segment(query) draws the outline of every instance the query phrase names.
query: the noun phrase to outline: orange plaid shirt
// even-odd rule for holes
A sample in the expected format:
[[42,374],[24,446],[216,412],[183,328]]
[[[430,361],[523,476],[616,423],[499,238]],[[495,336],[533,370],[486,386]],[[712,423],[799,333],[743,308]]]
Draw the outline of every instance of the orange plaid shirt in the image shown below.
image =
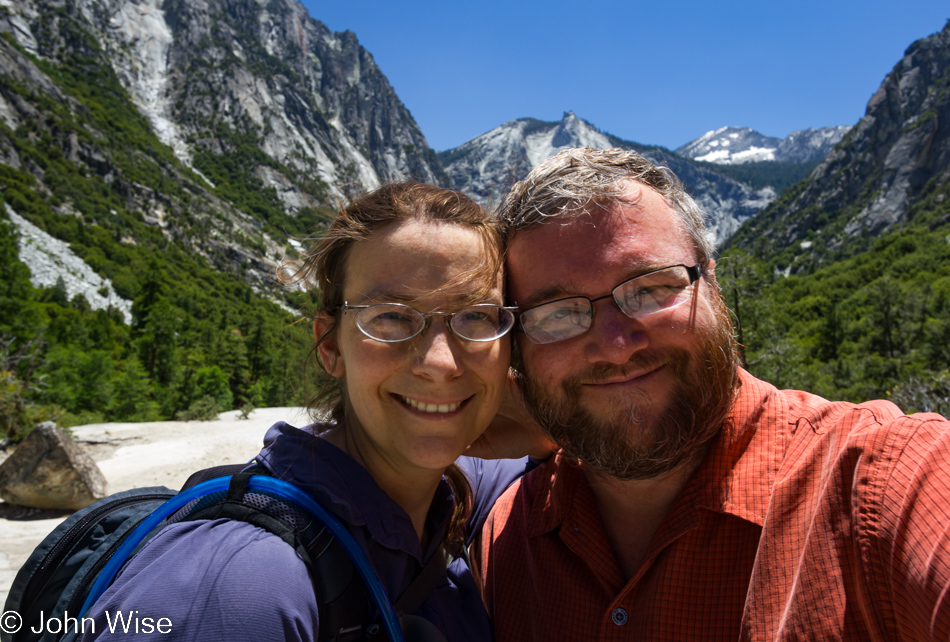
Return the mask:
[[902,416],[895,405],[881,400],[858,405],[831,401],[799,391],[780,391],[742,371],[742,387],[726,426],[654,535],[640,569],[629,581],[621,574],[584,475],[561,456],[554,457],[510,488],[498,501],[482,532],[480,566],[486,603],[500,642],[610,640],[949,639],[950,625],[950,422],[936,414]]

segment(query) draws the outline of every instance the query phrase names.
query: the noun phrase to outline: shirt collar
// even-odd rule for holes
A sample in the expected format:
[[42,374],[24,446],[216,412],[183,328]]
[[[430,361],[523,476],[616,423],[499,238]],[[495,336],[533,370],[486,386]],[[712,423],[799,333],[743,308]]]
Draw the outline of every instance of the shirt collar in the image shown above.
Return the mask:
[[683,495],[690,494],[694,505],[717,512],[733,515],[759,525],[763,525],[773,487],[789,436],[789,407],[786,399],[773,386],[754,377],[740,368],[741,387],[723,427],[700,466],[684,490]]
[[[264,442],[265,446],[256,458],[276,476],[290,482],[313,497],[325,508],[348,524],[365,527],[373,539],[388,548],[402,550],[419,558],[423,558],[418,538],[408,514],[382,490],[368,471],[346,453],[329,442],[316,436],[331,426],[313,425],[300,429],[284,422],[278,422],[267,431]],[[434,527],[432,541],[440,541],[454,504],[454,496],[443,478],[436,492],[427,520]]]
[[[741,386],[729,415],[701,464],[682,492],[673,509],[689,505],[735,516],[762,526],[768,506],[770,494],[788,438],[788,403],[775,388],[740,369]],[[560,453],[528,475],[521,482],[527,497],[533,498],[531,514],[528,519],[526,534],[530,537],[552,531],[570,518],[582,522],[590,518],[599,519],[594,499],[583,474],[567,457]]]

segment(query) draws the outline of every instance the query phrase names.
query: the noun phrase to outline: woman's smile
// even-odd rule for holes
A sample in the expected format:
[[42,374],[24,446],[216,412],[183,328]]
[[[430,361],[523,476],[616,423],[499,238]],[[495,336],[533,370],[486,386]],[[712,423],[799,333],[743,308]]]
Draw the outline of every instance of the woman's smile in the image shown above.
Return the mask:
[[398,395],[398,398],[405,404],[423,413],[430,413],[446,414],[453,413],[458,410],[467,399],[461,401],[449,402],[428,402],[415,399],[406,396]]

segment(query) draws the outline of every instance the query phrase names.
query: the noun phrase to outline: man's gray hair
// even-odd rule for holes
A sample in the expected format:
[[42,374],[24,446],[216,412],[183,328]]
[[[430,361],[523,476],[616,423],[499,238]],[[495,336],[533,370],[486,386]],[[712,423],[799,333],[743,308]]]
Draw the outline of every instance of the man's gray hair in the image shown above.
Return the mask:
[[572,218],[582,215],[594,206],[605,207],[625,202],[623,195],[623,181],[634,181],[650,187],[660,194],[681,219],[684,228],[694,244],[700,265],[705,269],[713,256],[714,247],[707,234],[702,210],[686,192],[680,180],[666,167],[655,164],[635,152],[621,149],[595,150],[584,147],[565,150],[549,158],[532,170],[526,178],[515,184],[500,206],[497,215],[502,223],[504,237],[507,243],[517,232],[534,228],[556,218]]

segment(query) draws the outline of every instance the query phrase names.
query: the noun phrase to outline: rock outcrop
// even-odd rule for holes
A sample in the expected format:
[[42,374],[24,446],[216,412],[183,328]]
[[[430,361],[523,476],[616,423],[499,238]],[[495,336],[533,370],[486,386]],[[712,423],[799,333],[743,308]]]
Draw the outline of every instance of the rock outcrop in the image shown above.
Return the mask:
[[[254,138],[266,155],[282,166],[296,170],[333,187],[355,182],[361,190],[398,178],[415,177],[428,182],[444,183],[446,178],[418,126],[368,52],[351,32],[335,33],[316,20],[296,0],[277,0],[265,3],[246,0],[76,0],[63,3],[52,0],[21,0],[7,5],[6,28],[26,48],[42,58],[56,57],[74,48],[67,20],[57,16],[60,4],[94,40],[140,111],[148,118],[156,134],[189,166],[196,152],[228,153],[230,142],[214,134],[221,125]],[[266,185],[278,188],[290,209],[314,202],[298,186],[261,166],[261,175]]]
[[[311,233],[321,207],[334,207],[341,197],[406,177],[443,185],[450,181],[419,128],[372,57],[351,32],[333,33],[293,0],[0,0],[0,115],[0,163],[36,179],[30,186],[21,174],[14,179],[44,198],[58,214],[102,227],[104,218],[130,216],[205,260],[217,270],[233,274],[271,298],[276,261],[291,251],[288,235]],[[63,181],[90,179],[100,178],[106,190],[121,195],[126,213],[113,203],[98,210],[64,195]],[[132,223],[106,225],[123,244],[157,243]],[[38,226],[40,218],[13,202],[14,212]],[[276,224],[278,218],[295,219],[307,211],[306,224]]]
[[0,497],[7,503],[43,509],[80,509],[107,495],[107,484],[105,478],[90,455],[52,422],[42,422],[17,447],[13,454],[0,464]]

